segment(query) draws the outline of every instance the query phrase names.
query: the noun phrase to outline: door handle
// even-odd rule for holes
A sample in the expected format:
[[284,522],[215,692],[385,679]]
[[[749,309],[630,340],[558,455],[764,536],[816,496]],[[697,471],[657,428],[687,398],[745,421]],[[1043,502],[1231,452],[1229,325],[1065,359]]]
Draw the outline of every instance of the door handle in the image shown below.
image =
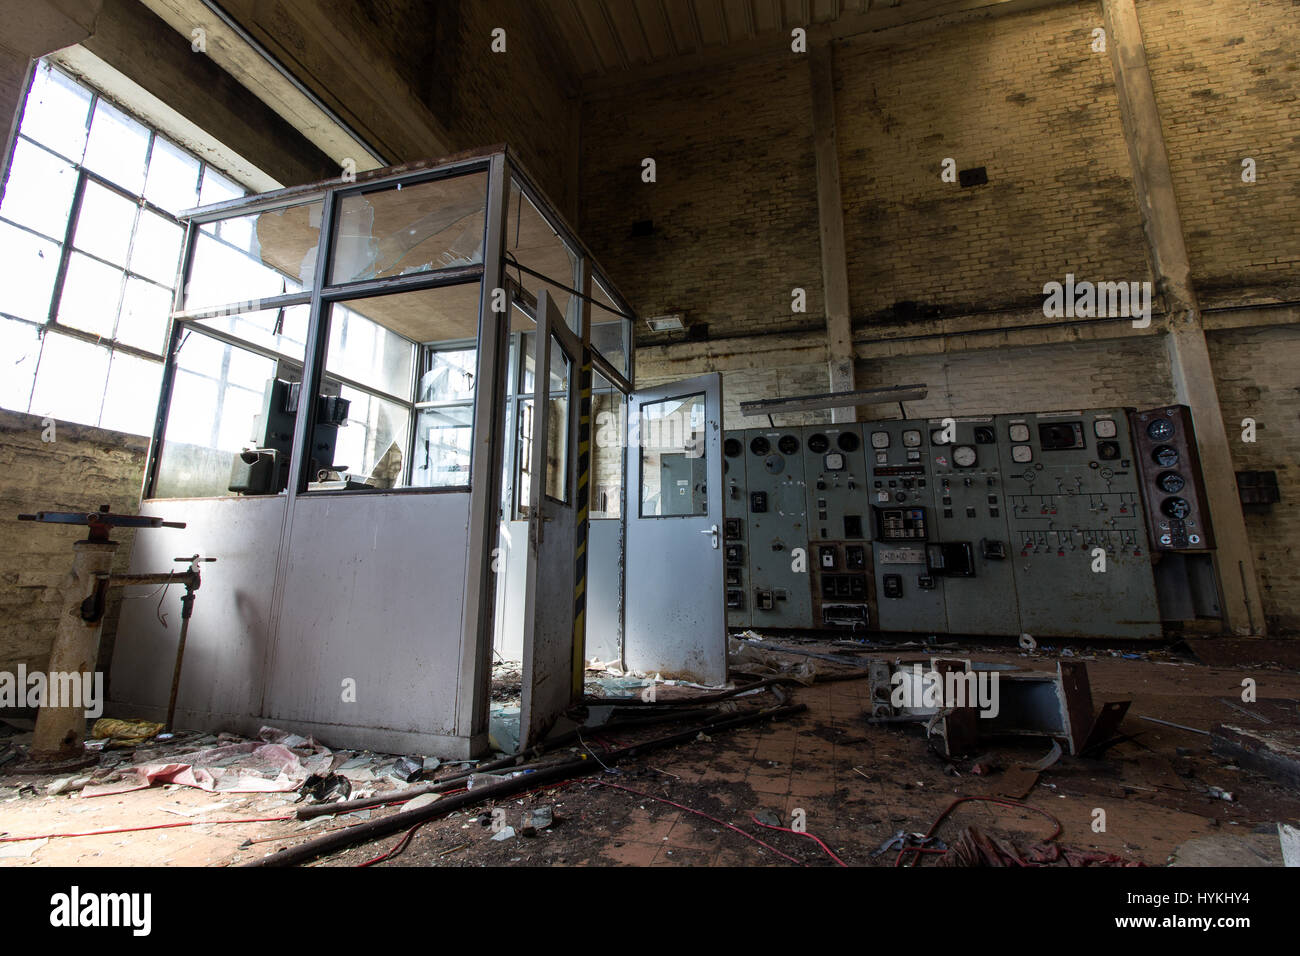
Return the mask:
[[698,533],[711,535],[711,543],[712,549],[717,550],[719,547],[719,529],[717,524],[713,524],[710,529],[701,529]]

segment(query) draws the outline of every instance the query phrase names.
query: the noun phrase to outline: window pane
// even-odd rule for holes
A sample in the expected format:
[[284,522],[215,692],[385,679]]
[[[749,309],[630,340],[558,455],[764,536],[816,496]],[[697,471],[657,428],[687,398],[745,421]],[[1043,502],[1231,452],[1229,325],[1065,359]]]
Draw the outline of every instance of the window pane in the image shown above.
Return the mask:
[[183,235],[182,227],[151,212],[142,211],[140,217],[131,251],[130,270],[172,288],[176,280]]
[[36,326],[9,319],[0,319],[0,406],[25,413],[29,406],[35,374],[41,349],[40,333]]
[[552,498],[566,503],[569,499],[569,399],[571,363],[554,338],[551,343],[551,359],[549,413],[547,437],[547,464],[545,493]]
[[152,203],[174,214],[193,207],[197,204],[200,161],[158,135],[156,135],[150,159],[144,195]]
[[641,517],[707,515],[706,488],[706,452],[703,433],[705,402],[704,394],[642,405],[636,443],[640,448],[641,472]]
[[47,64],[41,64],[36,70],[31,90],[27,98],[20,129],[21,133],[43,144],[75,162],[80,162],[85,146],[92,93]]
[[[623,481],[624,410],[626,401],[620,392],[594,392],[592,398],[592,418],[595,428],[591,464],[591,517],[596,518],[614,518],[619,516]],[[606,384],[597,374],[595,388]]]
[[120,266],[126,265],[137,206],[129,200],[95,183],[87,182],[74,234],[74,247]]
[[[626,377],[627,373],[627,354],[626,343],[631,324],[621,319],[616,322],[591,325],[591,344],[597,352]],[[598,315],[597,310],[593,308],[592,319],[594,324]]]
[[116,351],[112,355],[100,426],[104,428],[139,435],[151,435],[157,408],[163,365]]
[[470,484],[470,470],[472,423],[472,404],[458,404],[419,409],[413,465],[412,485],[418,487],[464,487]]
[[536,296],[544,289],[548,292],[572,330],[580,329],[580,301],[567,290],[577,286],[577,257],[542,214],[511,179],[506,234],[506,250],[508,258],[549,278],[550,282],[525,273],[516,276],[524,288]]
[[199,200],[199,205],[209,205],[241,197],[246,194],[243,187],[214,170],[211,166],[207,166],[204,170]]
[[311,288],[314,281],[322,204],[316,202],[203,224],[199,229],[191,271],[185,292],[185,309],[196,310],[237,302],[256,300]]
[[347,306],[336,304],[331,311],[326,371],[394,395],[406,396],[410,393],[415,348],[412,343],[362,314],[361,309],[380,318],[389,318],[392,312],[408,303],[394,301],[421,294],[406,294],[350,302]]
[[132,193],[140,194],[144,185],[145,169],[150,133],[147,128],[101,98],[96,103],[84,160],[85,166]]
[[421,377],[418,389],[417,400],[421,402],[444,402],[473,399],[477,359],[476,348],[443,350],[426,349]]
[[[272,494],[279,469],[287,465],[292,439],[293,415],[284,408],[288,385],[277,377],[277,362],[191,331],[186,334],[178,354],[176,371],[154,492],[157,497],[200,497],[229,495],[232,483],[247,488],[265,476]],[[265,470],[251,476],[237,453],[246,448],[273,448],[277,453],[264,456]]]
[[56,332],[49,332],[45,336],[31,404],[32,414],[52,417],[58,420],[94,425],[99,421],[109,361],[109,350]]
[[4,223],[0,223],[0,312],[42,323],[48,320],[52,291],[59,264],[59,245]]
[[300,361],[305,351],[309,306],[302,305],[281,309],[272,309],[217,316],[195,321],[198,326],[224,331],[243,340],[277,352]]
[[120,315],[114,336],[119,341],[138,348],[161,354],[165,347],[165,336],[172,305],[172,294],[168,290],[134,277],[128,277]]
[[70,257],[58,311],[58,323],[105,337],[111,337],[117,317],[119,300],[121,295],[123,272],[78,253],[73,253]]
[[77,173],[73,166],[25,140],[19,139],[15,144],[11,166],[0,215],[36,230],[59,243],[63,241]]
[[338,429],[334,460],[337,468],[376,488],[402,487],[410,416],[406,407],[347,386],[341,386],[341,397],[350,403],[346,424]]
[[346,197],[340,200],[336,247],[330,282],[337,283],[422,272],[483,262],[487,173],[477,173],[399,188],[389,188]]

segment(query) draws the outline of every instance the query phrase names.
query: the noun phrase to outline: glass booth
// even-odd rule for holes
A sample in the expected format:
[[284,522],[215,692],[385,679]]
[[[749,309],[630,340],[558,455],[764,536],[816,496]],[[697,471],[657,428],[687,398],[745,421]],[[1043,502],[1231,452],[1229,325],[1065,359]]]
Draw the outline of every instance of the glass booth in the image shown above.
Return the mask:
[[[159,407],[143,490],[142,513],[187,522],[185,530],[136,538],[132,568],[155,568],[182,554],[213,555],[190,628],[178,705],[179,726],[253,731],[270,722],[344,746],[466,757],[486,750],[488,687],[493,654],[527,662],[567,627],[575,646],[570,676],[580,690],[582,657],[618,657],[621,645],[624,447],[622,417],[633,379],[632,310],[506,148],[232,200],[190,212]],[[149,601],[127,600],[114,653],[111,687],[115,708],[144,717],[165,710],[176,637]],[[547,581],[551,566],[536,559],[542,531],[557,540],[547,508],[571,506],[570,578]],[[583,596],[566,612],[551,607],[565,587]],[[594,426],[613,428],[618,441],[592,441]]]

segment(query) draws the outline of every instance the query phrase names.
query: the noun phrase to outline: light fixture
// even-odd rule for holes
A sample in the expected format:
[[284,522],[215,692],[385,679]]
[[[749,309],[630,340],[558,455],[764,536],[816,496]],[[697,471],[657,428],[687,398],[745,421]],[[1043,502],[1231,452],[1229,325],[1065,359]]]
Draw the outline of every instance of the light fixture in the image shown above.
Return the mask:
[[657,332],[677,331],[685,328],[683,315],[679,313],[674,313],[650,317],[645,320],[651,330]]

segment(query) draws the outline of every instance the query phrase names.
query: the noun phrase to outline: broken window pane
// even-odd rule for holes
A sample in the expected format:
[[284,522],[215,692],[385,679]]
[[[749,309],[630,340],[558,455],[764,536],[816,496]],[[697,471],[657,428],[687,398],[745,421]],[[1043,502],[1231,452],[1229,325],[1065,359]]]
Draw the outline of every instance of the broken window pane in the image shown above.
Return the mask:
[[[508,198],[506,240],[507,272],[535,297],[544,289],[548,292],[571,329],[577,333],[580,329],[580,300],[569,291],[578,284],[578,257],[512,178]],[[515,262],[548,278],[544,279],[508,267]]]
[[257,300],[310,289],[314,284],[322,204],[314,202],[202,224],[197,233],[193,261],[185,291],[184,308],[193,311],[234,303]]
[[331,284],[410,274],[481,263],[483,259],[487,174],[481,172],[407,186],[384,188],[340,198]]

